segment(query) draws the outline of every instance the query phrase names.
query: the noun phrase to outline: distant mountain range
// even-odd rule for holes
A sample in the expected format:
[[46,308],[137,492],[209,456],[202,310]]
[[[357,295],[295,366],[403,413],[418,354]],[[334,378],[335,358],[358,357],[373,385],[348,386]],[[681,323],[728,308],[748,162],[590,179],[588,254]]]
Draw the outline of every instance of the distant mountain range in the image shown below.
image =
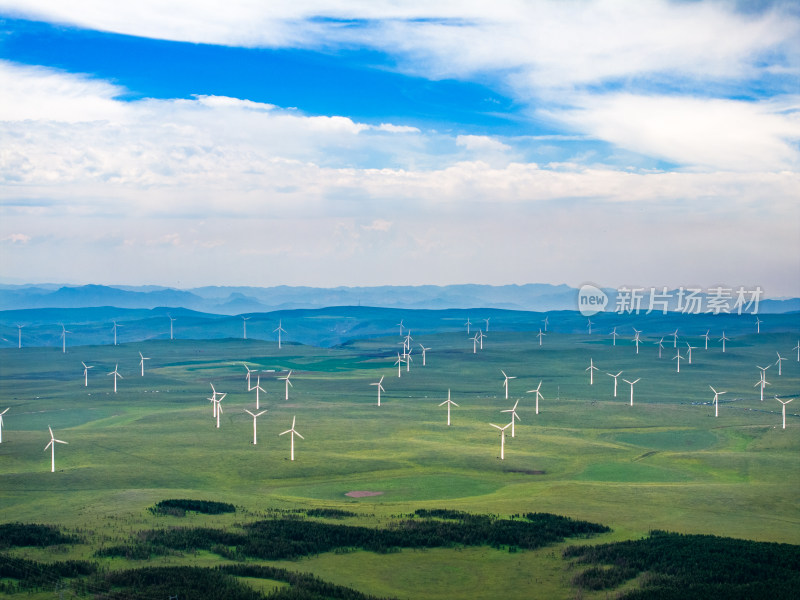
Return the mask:
[[[493,286],[473,284],[441,286],[392,286],[323,288],[279,286],[266,288],[209,286],[184,290],[155,286],[126,286],[37,284],[33,285],[0,285],[0,310],[51,308],[115,307],[128,309],[179,308],[222,315],[232,315],[300,309],[311,309],[338,306],[369,306],[389,308],[442,310],[447,309],[490,308],[539,312],[577,309],[578,289],[566,285],[536,284]],[[800,311],[800,298],[784,300],[761,300],[759,313],[778,313]],[[609,310],[614,310],[616,291],[608,288]],[[674,309],[676,301],[672,301],[669,308]]]

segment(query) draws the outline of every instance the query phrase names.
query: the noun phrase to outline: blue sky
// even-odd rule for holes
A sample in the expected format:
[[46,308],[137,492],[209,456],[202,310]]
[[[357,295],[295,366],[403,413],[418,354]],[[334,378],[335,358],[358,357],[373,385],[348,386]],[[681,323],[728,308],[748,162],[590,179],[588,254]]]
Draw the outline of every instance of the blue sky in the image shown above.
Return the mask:
[[613,286],[761,285],[768,296],[800,295],[800,15],[794,2],[655,2],[628,4],[607,0],[471,2],[298,1],[262,3],[146,0],[124,8],[97,1],[0,0],[0,246],[3,281],[175,285],[351,285],[545,282]]

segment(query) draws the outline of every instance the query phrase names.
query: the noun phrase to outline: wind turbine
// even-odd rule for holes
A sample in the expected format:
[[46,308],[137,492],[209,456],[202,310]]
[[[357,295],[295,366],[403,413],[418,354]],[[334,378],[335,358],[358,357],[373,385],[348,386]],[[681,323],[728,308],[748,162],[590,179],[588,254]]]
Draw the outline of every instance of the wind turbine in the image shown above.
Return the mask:
[[674,339],[674,348],[677,348],[677,340],[678,334],[678,330],[677,327],[675,331],[672,335]]
[[710,330],[706,330],[708,331],[702,336],[700,336],[705,338],[705,350],[709,349],[708,348],[708,345]]
[[715,407],[715,417],[718,417],[718,397],[728,392],[722,391],[724,392],[717,392],[713,387],[709,385],[710,389],[713,391],[714,395],[714,400],[713,400]]
[[591,329],[593,322],[589,319],[587,317],[588,334],[591,335],[592,329]]
[[630,385],[630,406],[633,406],[633,386],[641,379],[639,378],[635,379],[637,380],[632,381],[632,382],[625,379],[622,380],[624,381]]
[[286,332],[282,327],[282,320],[279,320],[279,327],[272,331],[278,333],[278,348],[281,349],[281,332],[286,333]]
[[760,324],[764,322],[757,317],[756,316],[757,333],[761,334],[760,333]]
[[220,428],[220,417],[223,412],[221,404],[222,401],[227,394],[221,394],[219,398],[215,397],[213,400],[216,406],[216,428]]
[[170,340],[174,340],[173,333],[173,322],[178,319],[171,317],[170,313],[169,315],[168,313],[168,317],[170,320]]
[[516,378],[516,376],[511,376],[510,378],[502,369],[501,372],[503,374],[504,378],[503,386],[505,387],[505,399],[508,399],[509,380],[512,379]]
[[279,379],[281,379],[285,381],[285,400],[288,401],[289,399],[289,387],[294,385],[290,382],[290,378],[292,374],[292,370],[291,369],[287,375],[283,377],[279,377]]
[[256,390],[256,410],[260,410],[260,397],[259,392],[266,392],[260,385],[260,375],[257,375],[257,382],[255,386],[251,388],[249,386],[248,391]]
[[403,320],[401,319],[400,323],[396,324],[396,326],[399,326],[400,331],[399,335],[402,336],[403,334],[403,329],[404,325],[403,324]]
[[115,365],[115,370],[107,374],[109,375],[113,375],[114,379],[114,393],[117,393],[117,378],[123,378],[123,376],[122,375],[118,373],[118,365]]
[[368,385],[372,385],[377,386],[378,396],[377,406],[381,407],[381,391],[385,391],[385,390],[382,386],[382,382],[384,378],[384,376],[383,375],[379,381],[380,382],[371,383]]
[[516,409],[518,405],[519,401],[518,399],[512,409],[504,410],[500,412],[511,413],[511,426],[512,438],[516,437],[515,436],[515,430],[514,423],[515,419],[521,421],[516,412]]
[[257,445],[257,418],[267,412],[267,410],[262,411],[255,414],[246,409],[244,410],[253,417],[253,445]]
[[2,433],[3,419],[3,415],[7,413],[10,408],[11,407],[7,407],[4,411],[0,412],[0,443],[2,443]]
[[88,369],[94,368],[94,366],[88,366],[83,362],[82,362],[84,369],[85,387],[88,387]]
[[468,317],[467,321],[465,324],[467,328],[467,333],[469,336],[470,332],[470,328],[471,324],[469,317]]
[[140,359],[141,373],[142,378],[144,375],[144,361],[149,360],[151,359],[148,357],[144,357],[141,352],[139,352],[141,360]]
[[422,350],[422,358],[423,362],[422,366],[426,366],[426,351],[431,349],[425,347],[421,344],[419,344]]
[[617,391],[618,377],[621,375],[622,371],[621,371],[615,375],[610,373],[606,373],[610,376],[614,378],[614,396],[616,399],[617,395]]
[[634,328],[635,334],[634,341],[636,345],[636,354],[638,355],[639,351],[640,335],[641,331]]
[[485,318],[483,319],[485,322],[486,326],[486,330],[488,333],[489,329],[489,325],[490,317],[489,318]]
[[251,382],[251,375],[252,373],[258,371],[256,370],[252,370],[245,364],[247,363],[242,363],[245,367],[247,372],[246,375],[246,379],[248,387],[248,391],[252,391]]
[[774,398],[782,404],[782,428],[785,429],[786,419],[786,404],[790,403],[793,399],[788,399],[790,400],[784,401],[780,400],[776,394]]
[[501,431],[501,454],[500,459],[504,461],[504,451],[505,431],[508,427],[512,425],[513,421],[512,419],[512,423],[508,423],[506,426],[502,427],[494,424],[489,424],[493,427]]
[[243,339],[247,341],[246,321],[250,319],[252,317],[248,317],[240,316],[243,321]]
[[483,349],[483,338],[488,336],[484,334],[482,330],[479,330],[477,336],[478,334],[479,340],[478,338],[479,343],[479,347],[482,351]]
[[55,472],[54,449],[56,443],[68,444],[67,442],[55,439],[52,430],[50,426],[48,426],[50,433],[51,438],[50,442],[44,448],[45,452],[49,448],[51,448],[51,472]]
[[535,402],[535,414],[539,415],[539,400],[544,398],[540,392],[540,389],[542,384],[542,380],[539,384],[534,390],[530,390],[525,393],[536,393]]
[[215,419],[217,415],[217,405],[216,403],[217,393],[212,382],[210,385],[212,389],[212,398],[208,399],[212,402],[212,414]]
[[663,344],[663,340],[664,338],[662,337],[657,344],[659,347],[659,359],[663,358],[662,357]]
[[590,366],[584,370],[591,372],[590,373],[590,385],[593,385],[593,373],[594,369],[599,371],[599,369],[593,365],[593,359],[590,358]]
[[448,398],[437,406],[447,405],[447,426],[451,426],[451,404],[458,407],[459,405],[453,401],[451,399],[450,393],[450,389],[448,389]]
[[753,387],[757,387],[760,386],[760,401],[763,402],[763,398],[764,390],[767,385],[772,385],[766,381],[765,377],[765,373],[763,370],[761,378]]
[[291,434],[291,452],[290,457],[291,461],[294,461],[294,436],[296,435],[303,439],[305,438],[295,430],[295,416],[293,416],[292,428],[279,434],[279,436],[289,433]]
[[405,356],[405,361],[407,369],[407,372],[410,372],[410,364],[412,360],[411,356],[411,352],[410,348],[409,348]]
[[62,328],[62,332],[61,336],[62,340],[62,352],[65,353],[66,351],[66,334],[69,333],[73,333],[70,331],[66,330],[64,325],[62,324],[61,323]]
[[798,340],[798,342],[796,346],[791,349],[797,351],[797,362],[800,362],[800,340]]
[[725,332],[723,331],[722,337],[718,340],[723,342],[723,346],[722,352],[725,353],[726,345],[724,343],[730,339],[725,336]]
[[477,352],[478,336],[477,332],[474,337],[468,339],[472,339],[473,343],[473,354],[476,354]]
[[410,351],[411,345],[411,341],[412,343],[413,339],[411,335],[411,330],[409,330],[407,334],[404,338],[404,349],[405,347],[407,351]]
[[688,364],[692,364],[692,350],[697,348],[696,347],[692,347],[688,342],[686,342],[688,350]]
[[[545,317],[542,321],[544,325],[544,331],[546,334],[547,330],[547,327],[549,323],[548,319],[548,315],[545,315]],[[488,332],[488,328],[487,326],[487,330]]]
[[21,331],[24,326],[25,325],[17,325],[18,329],[18,348],[20,349],[22,348],[21,337]]
[[617,327],[614,327],[614,328],[610,334],[609,335],[613,336],[612,340],[612,346],[615,346],[616,344],[616,339],[619,335],[616,330],[617,330]]
[[675,357],[673,357],[673,360],[677,360],[677,373],[681,372],[680,371],[680,361],[683,357],[681,355],[679,349]]
[[778,373],[780,377],[781,375],[781,365],[782,361],[787,360],[786,358],[782,358],[779,352],[776,352],[778,359],[775,364],[778,366]]
[[116,321],[111,321],[113,322],[113,326],[112,328],[114,336],[114,344],[116,347],[117,343],[117,328],[122,326],[123,325],[118,325]]
[[401,376],[401,368],[403,361],[403,360],[399,352],[397,354],[397,360],[394,364],[398,366],[398,378],[402,377]]
[[[547,334],[543,333],[541,329],[540,329],[538,334],[537,335],[539,339],[539,345],[541,348],[542,344],[542,337]],[[513,435],[512,436],[513,438]]]

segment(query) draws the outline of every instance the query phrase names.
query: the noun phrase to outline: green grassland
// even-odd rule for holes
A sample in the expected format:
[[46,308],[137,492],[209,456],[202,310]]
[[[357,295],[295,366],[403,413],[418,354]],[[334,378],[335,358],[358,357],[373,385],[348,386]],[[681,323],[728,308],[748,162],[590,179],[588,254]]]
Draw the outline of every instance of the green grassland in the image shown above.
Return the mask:
[[[357,512],[359,524],[383,525],[396,515],[427,507],[506,515],[531,511],[548,512],[609,525],[613,531],[588,543],[638,538],[653,529],[800,544],[799,402],[787,405],[787,428],[782,430],[779,398],[798,398],[800,366],[793,351],[797,331],[735,335],[724,354],[716,341],[705,351],[700,336],[686,339],[697,348],[678,374],[670,337],[661,359],[650,337],[637,354],[629,338],[612,346],[608,335],[549,332],[541,347],[534,333],[491,331],[477,354],[464,333],[416,334],[411,371],[394,367],[400,336],[358,339],[330,348],[252,340],[152,340],[115,346],[4,349],[0,351],[0,411],[7,407],[0,446],[0,521],[42,522],[89,532],[91,542],[120,539],[134,531],[160,525],[229,527],[272,509],[331,507]],[[511,554],[493,548],[438,549],[381,555],[360,551],[269,563],[302,571],[375,595],[428,598],[483,597],[572,598],[568,564],[554,547]],[[234,503],[240,510],[232,515],[153,516],[146,509],[164,498],[195,498]],[[244,363],[261,374],[261,408],[269,411],[258,419],[258,445],[252,442],[255,393],[247,391]],[[500,461],[500,433],[489,425],[508,423],[508,409],[519,399],[516,437],[506,436],[505,460]],[[209,565],[224,562],[219,556],[202,553],[152,559],[159,564]],[[757,365],[774,364],[777,350],[790,360],[768,370],[764,403],[759,400]],[[225,396],[219,430],[212,415],[210,383]],[[56,447],[56,473],[51,473],[48,424],[65,444]],[[91,557],[90,544],[63,549],[65,559]],[[296,461],[290,462],[287,430],[297,418]],[[710,385],[725,392],[715,419]],[[458,406],[452,408],[452,426],[446,427],[447,389]],[[127,568],[140,562],[104,558],[112,568]],[[542,381],[539,415],[535,415],[532,390]],[[109,373],[118,364],[122,376],[115,395]],[[609,372],[623,371],[615,399]],[[288,402],[281,376],[293,370]],[[385,391],[379,408],[375,385],[382,375]],[[501,369],[513,377],[506,401]],[[382,492],[361,499],[344,495],[350,491]],[[93,366],[85,388],[81,360]],[[630,387],[622,379],[639,380],[630,406]],[[589,386],[589,359],[600,369]],[[147,357],[144,378],[139,372],[139,351]],[[48,551],[29,549],[24,556],[43,558]],[[418,342],[430,348],[423,368]]]

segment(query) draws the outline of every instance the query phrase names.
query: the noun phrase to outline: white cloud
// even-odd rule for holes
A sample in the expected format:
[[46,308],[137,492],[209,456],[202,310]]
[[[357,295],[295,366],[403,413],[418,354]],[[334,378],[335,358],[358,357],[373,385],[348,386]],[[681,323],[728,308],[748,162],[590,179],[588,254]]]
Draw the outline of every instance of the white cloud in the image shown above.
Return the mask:
[[473,135],[458,135],[456,138],[456,144],[470,151],[478,152],[503,153],[511,150],[511,147],[493,138],[487,136]]
[[31,236],[25,234],[19,233],[16,233],[5,236],[1,241],[10,243],[15,244],[27,244],[31,240]]

